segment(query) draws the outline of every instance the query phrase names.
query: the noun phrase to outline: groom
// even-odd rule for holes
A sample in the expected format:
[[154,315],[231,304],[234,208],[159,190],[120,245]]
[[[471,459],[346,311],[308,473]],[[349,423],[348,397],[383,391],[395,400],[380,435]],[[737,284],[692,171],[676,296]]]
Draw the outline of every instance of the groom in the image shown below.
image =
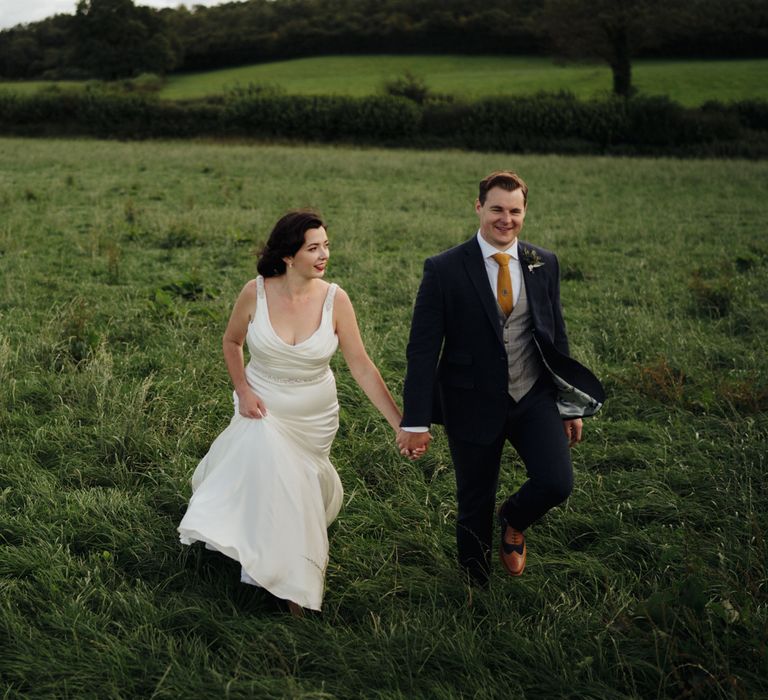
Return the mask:
[[515,172],[497,171],[481,180],[475,210],[479,219],[479,232],[466,242],[426,260],[421,284],[416,298],[407,353],[407,370],[404,388],[404,413],[397,439],[401,453],[413,459],[428,447],[430,423],[444,423],[457,480],[457,541],[459,561],[474,582],[485,586],[489,577],[492,532],[502,448],[508,439],[525,463],[528,480],[498,508],[497,515],[501,530],[500,559],[510,575],[522,575],[526,562],[525,528],[568,497],[574,481],[569,449],[582,439],[582,417],[597,413],[604,400],[603,388],[591,372],[570,357],[560,301],[558,260],[553,253],[518,239],[526,216],[528,187]]

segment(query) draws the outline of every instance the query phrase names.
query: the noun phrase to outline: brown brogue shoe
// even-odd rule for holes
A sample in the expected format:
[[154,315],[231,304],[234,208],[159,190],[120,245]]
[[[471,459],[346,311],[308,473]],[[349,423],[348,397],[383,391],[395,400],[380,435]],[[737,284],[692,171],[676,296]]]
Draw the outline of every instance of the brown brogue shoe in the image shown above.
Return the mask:
[[503,514],[503,507],[499,511],[499,519],[501,526],[501,540],[499,552],[500,558],[503,565],[511,576],[520,576],[525,569],[527,552],[524,533],[510,526]]

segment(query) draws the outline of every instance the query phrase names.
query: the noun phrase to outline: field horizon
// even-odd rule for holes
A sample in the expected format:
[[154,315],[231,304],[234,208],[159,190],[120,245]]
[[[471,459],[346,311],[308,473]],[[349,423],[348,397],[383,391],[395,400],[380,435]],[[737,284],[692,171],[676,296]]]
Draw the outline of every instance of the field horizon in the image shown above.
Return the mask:
[[[13,698],[498,698],[768,698],[768,580],[766,455],[768,448],[768,249],[768,162],[555,156],[226,143],[0,138],[0,552],[0,675],[4,697]],[[529,529],[529,568],[517,581],[494,569],[489,590],[470,592],[455,565],[455,481],[442,430],[424,460],[407,463],[394,450],[393,433],[353,382],[340,356],[334,359],[342,422],[331,456],[346,489],[343,510],[329,531],[331,555],[323,613],[298,620],[278,611],[264,595],[238,583],[238,564],[198,547],[181,547],[175,530],[187,504],[191,472],[231,416],[231,390],[221,354],[221,335],[237,292],[255,273],[255,252],[279,216],[291,207],[316,206],[327,219],[332,251],[327,276],[350,293],[368,351],[399,402],[410,314],[424,259],[474,235],[476,182],[500,167],[520,171],[531,189],[523,238],[556,252],[561,263],[563,304],[572,352],[603,380],[609,397],[601,413],[585,422],[585,441],[574,450],[575,490],[569,501]],[[512,449],[505,450],[499,499],[526,478]]]

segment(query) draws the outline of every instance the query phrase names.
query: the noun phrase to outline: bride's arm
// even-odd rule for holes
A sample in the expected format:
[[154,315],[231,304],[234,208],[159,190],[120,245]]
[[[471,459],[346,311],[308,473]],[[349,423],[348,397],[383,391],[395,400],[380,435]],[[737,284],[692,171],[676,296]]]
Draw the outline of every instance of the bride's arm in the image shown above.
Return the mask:
[[335,330],[339,341],[339,346],[352,375],[355,380],[373,404],[382,414],[395,431],[399,430],[401,413],[382,378],[379,371],[366,352],[359,330],[352,304],[346,292],[339,288],[335,296],[334,307]]
[[234,305],[223,339],[222,347],[226,366],[238,397],[239,411],[242,416],[253,418],[262,418],[267,412],[261,398],[255,394],[248,384],[245,376],[243,347],[251,317],[256,305],[256,280],[251,280],[243,288]]

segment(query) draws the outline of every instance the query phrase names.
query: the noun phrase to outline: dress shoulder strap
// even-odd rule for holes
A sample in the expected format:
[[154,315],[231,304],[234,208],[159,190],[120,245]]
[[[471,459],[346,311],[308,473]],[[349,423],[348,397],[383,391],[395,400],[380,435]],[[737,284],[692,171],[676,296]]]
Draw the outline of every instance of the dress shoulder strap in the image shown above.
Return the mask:
[[257,291],[257,298],[262,299],[265,297],[264,280],[263,276],[258,275],[256,279]]
[[327,292],[326,298],[324,304],[324,311],[328,312],[332,311],[334,302],[335,295],[338,288],[338,285],[335,283],[331,283]]

